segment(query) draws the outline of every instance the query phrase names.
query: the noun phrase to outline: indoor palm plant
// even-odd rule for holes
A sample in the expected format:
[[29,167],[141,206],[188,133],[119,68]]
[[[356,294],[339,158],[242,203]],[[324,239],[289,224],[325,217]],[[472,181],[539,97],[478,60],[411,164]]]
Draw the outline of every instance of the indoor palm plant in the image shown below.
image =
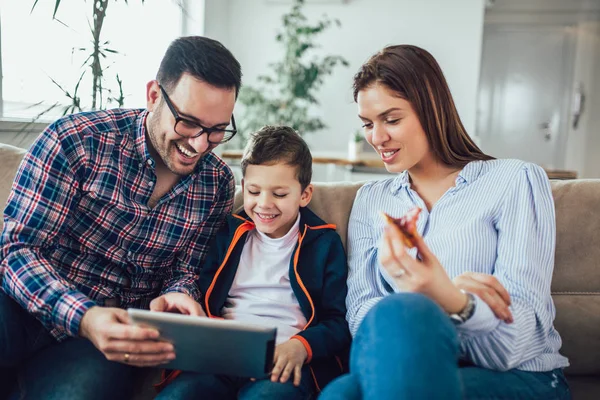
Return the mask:
[[[64,94],[69,100],[69,104],[65,105],[61,102],[56,102],[38,116],[39,117],[51,110],[58,107],[63,107],[62,115],[82,111],[83,107],[93,110],[106,108],[110,104],[122,107],[124,102],[124,96],[122,82],[118,73],[107,77],[107,64],[111,62],[111,57],[119,53],[111,47],[109,42],[102,40],[102,30],[110,0],[92,0],[88,3],[92,6],[92,20],[89,25],[91,39],[89,47],[74,48],[73,52],[84,52],[85,56],[81,68],[81,73],[72,90],[68,89],[50,77],[54,83]],[[91,100],[82,102],[79,92],[80,85],[87,74],[91,74]],[[54,0],[54,11],[51,18],[55,19],[61,5],[61,0]],[[31,11],[34,11],[39,0],[34,0]],[[109,78],[113,80],[112,84],[107,84]],[[122,0],[127,4],[129,0]],[[146,0],[140,0],[143,4]]]

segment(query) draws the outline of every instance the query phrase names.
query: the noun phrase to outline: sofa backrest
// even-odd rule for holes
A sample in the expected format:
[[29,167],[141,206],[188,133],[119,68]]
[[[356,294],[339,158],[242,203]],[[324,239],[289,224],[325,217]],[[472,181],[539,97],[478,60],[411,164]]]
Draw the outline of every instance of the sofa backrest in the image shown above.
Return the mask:
[[[571,365],[566,371],[569,375],[600,375],[600,212],[595,208],[600,201],[600,180],[574,180],[572,181],[552,181],[552,188],[556,206],[557,232],[556,262],[552,285],[553,298],[557,309],[555,325],[563,339],[562,353],[570,359]],[[355,195],[362,183],[335,182],[337,183],[316,183],[313,198],[310,204],[311,209],[329,223],[335,223],[345,245],[347,237],[346,233],[350,212]],[[17,169],[26,150],[0,144],[0,208],[4,208]],[[238,187],[234,209],[241,207],[241,193]],[[0,230],[3,222],[0,218]]]
[[[563,340],[562,354],[569,358],[571,365],[566,371],[569,375],[600,375],[600,212],[595,208],[600,202],[600,180],[551,181],[555,202],[557,225],[557,239],[555,268],[552,284],[552,292],[557,311],[555,326]],[[350,212],[355,195],[362,183],[316,183],[313,198],[308,207],[327,222],[337,225],[337,230],[345,245],[347,237],[346,233]],[[242,197],[238,187],[234,209],[241,207]]]
[[[6,201],[9,195],[16,172],[24,155],[26,150],[5,144],[0,143],[0,209],[3,210],[6,204]],[[0,231],[2,230],[3,224],[3,218],[0,218]]]
[[600,202],[600,180],[573,180],[571,181],[552,181],[552,189],[555,202],[557,225],[557,240],[555,266],[552,284],[552,292],[557,311],[555,325],[563,340],[562,353],[570,359],[571,365],[566,371],[570,374],[589,374],[600,375],[600,213],[597,207]]

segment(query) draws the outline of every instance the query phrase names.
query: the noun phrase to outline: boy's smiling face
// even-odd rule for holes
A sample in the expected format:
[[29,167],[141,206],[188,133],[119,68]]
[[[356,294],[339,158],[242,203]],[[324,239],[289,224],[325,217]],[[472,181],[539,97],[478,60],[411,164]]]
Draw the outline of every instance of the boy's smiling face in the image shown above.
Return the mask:
[[279,238],[284,236],[295,223],[299,212],[299,207],[304,207],[309,203],[312,196],[313,187],[309,185],[303,190],[297,178],[297,168],[281,162],[276,162],[271,164],[255,165],[248,165],[242,183],[244,206],[244,210],[255,223],[257,230],[272,238]]

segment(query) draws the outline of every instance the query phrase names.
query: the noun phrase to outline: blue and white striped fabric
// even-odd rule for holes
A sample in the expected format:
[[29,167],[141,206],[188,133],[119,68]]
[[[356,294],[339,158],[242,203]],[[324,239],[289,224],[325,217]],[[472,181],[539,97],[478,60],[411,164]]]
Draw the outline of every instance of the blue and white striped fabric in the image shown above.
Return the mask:
[[487,305],[478,298],[474,316],[466,323],[458,327],[462,356],[479,366],[502,371],[514,368],[530,371],[547,371],[568,365],[568,360],[558,353],[562,340],[553,326],[555,310],[550,291],[554,262],[555,234],[555,211],[549,181],[543,169],[536,165],[516,160],[471,161],[460,173],[456,180],[456,185],[445,193],[429,212],[421,198],[410,186],[409,177],[406,171],[395,178],[366,184],[357,193],[349,223],[348,238],[349,274],[348,280],[347,317],[353,336],[367,312],[383,297],[399,290],[377,261],[377,250],[384,223],[379,214],[380,209],[398,218],[416,205],[423,209],[418,222],[418,230],[451,278],[468,271],[493,274],[511,294],[514,323],[507,324],[497,319]]

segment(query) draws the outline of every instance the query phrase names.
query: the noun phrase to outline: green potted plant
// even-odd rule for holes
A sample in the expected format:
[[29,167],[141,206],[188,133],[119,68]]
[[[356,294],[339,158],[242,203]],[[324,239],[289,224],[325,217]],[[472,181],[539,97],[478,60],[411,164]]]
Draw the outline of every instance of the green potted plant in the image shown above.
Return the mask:
[[356,160],[360,159],[361,154],[363,150],[363,146],[365,142],[364,133],[358,128],[351,136],[348,145],[348,160]]
[[248,134],[268,124],[288,124],[302,135],[320,130],[326,127],[325,123],[318,117],[311,115],[311,109],[319,104],[317,94],[325,79],[339,65],[348,66],[348,62],[340,55],[311,56],[311,50],[318,48],[315,39],[334,24],[341,26],[339,20],[333,20],[324,16],[315,23],[309,22],[302,11],[304,0],[294,0],[291,10],[282,16],[282,28],[276,35],[276,41],[283,46],[282,59],[269,65],[269,72],[259,75],[257,86],[242,86],[238,102],[242,105],[239,121],[240,134],[237,146],[243,146]]

